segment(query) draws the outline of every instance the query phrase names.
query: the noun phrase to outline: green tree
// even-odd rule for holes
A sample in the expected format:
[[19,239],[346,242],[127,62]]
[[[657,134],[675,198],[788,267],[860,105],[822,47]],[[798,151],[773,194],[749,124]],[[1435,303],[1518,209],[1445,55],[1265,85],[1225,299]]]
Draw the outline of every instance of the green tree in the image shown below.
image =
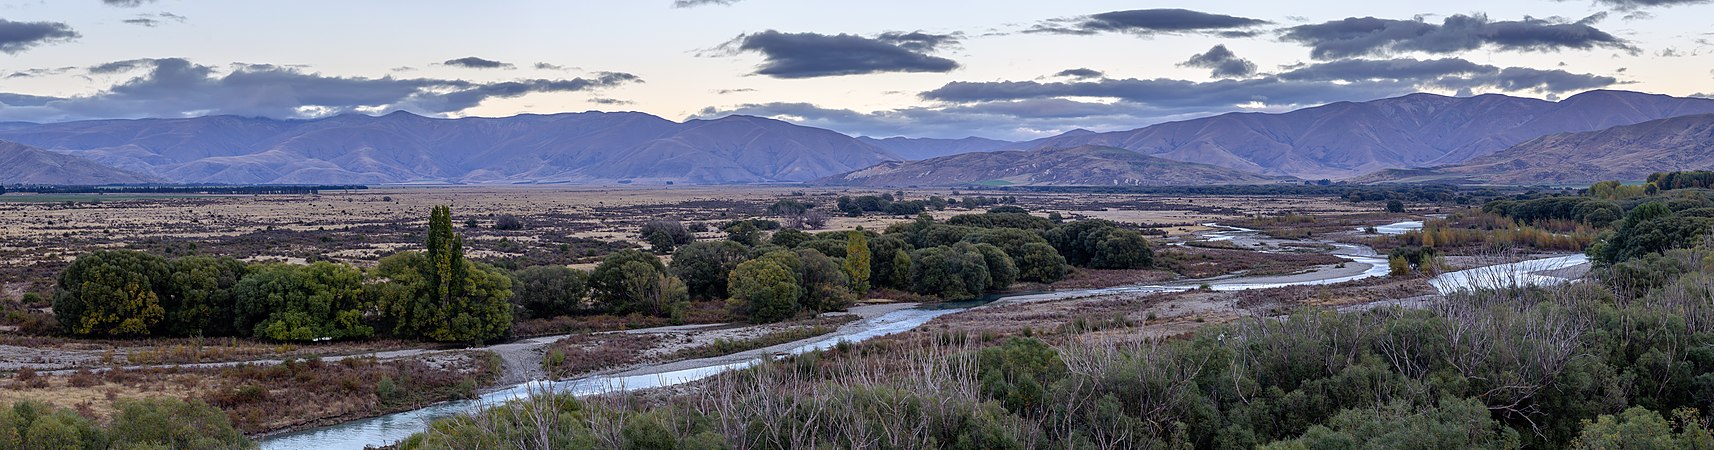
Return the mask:
[[1011,258],[1003,250],[996,246],[988,244],[978,244],[960,243],[958,247],[968,247],[970,251],[974,251],[980,254],[983,259],[990,276],[990,281],[987,287],[992,290],[1001,290],[1007,288],[1019,278],[1019,270]]
[[1386,204],[1385,208],[1386,212],[1393,213],[1401,213],[1405,212],[1405,206],[1401,201],[1397,200],[1389,200]]
[[740,243],[728,240],[694,242],[681,248],[674,253],[670,268],[672,273],[681,279],[688,289],[691,296],[712,299],[723,299],[728,297],[727,286],[729,273],[740,263],[749,258],[751,250]]
[[[452,227],[450,207],[437,206],[431,212],[426,248],[421,257],[403,257],[395,264],[383,265],[388,271],[378,271],[379,275],[402,285],[394,291],[401,294],[387,305],[395,335],[426,339],[442,342],[481,342],[501,337],[510,331],[512,323],[512,280],[495,269],[468,261],[464,256],[463,239]],[[416,272],[414,276],[401,272]]]
[[746,220],[737,221],[723,229],[727,234],[728,239],[742,244],[746,246],[753,247],[760,245],[762,233],[752,221]]
[[980,252],[952,247],[933,247],[918,250],[910,255],[912,288],[914,292],[927,295],[933,295],[947,299],[966,299],[976,297],[990,287],[992,280],[986,260]]
[[[908,243],[897,235],[887,234],[868,240],[871,258],[871,288],[880,287],[898,289],[908,289],[910,284],[909,273],[909,252],[914,249]],[[895,264],[900,254],[904,254],[903,265]]]
[[1064,278],[1068,271],[1066,260],[1050,245],[1044,242],[1036,243],[1032,242],[1023,245],[1019,252],[1013,255],[1019,272],[1018,279],[1046,283],[1051,283]]
[[1675,420],[1670,422],[1657,413],[1641,407],[1631,407],[1616,415],[1602,415],[1592,422],[1585,420],[1583,430],[1571,448],[1579,450],[1610,450],[1649,449],[1672,450],[1707,449],[1714,448],[1714,437],[1694,409],[1681,409],[1674,412]]
[[869,290],[872,270],[872,259],[867,238],[861,230],[848,232],[846,253],[842,265],[845,272],[850,280],[852,289],[859,295],[863,295]]
[[1436,450],[1441,449],[1515,449],[1522,446],[1517,432],[1494,420],[1485,405],[1475,399],[1447,399],[1432,407],[1414,407],[1406,402],[1397,401],[1375,408],[1345,410],[1332,417],[1326,425],[1314,425],[1298,439],[1273,443],[1261,448],[1269,450],[1323,449],[1327,448]]
[[163,327],[169,334],[184,335],[228,336],[235,333],[233,323],[236,300],[233,289],[248,272],[249,268],[243,262],[227,257],[191,256],[175,260],[170,263],[172,273],[168,294],[161,299],[167,314]]
[[798,280],[803,292],[798,302],[802,308],[817,312],[840,310],[849,306],[855,299],[851,278],[839,262],[813,249],[804,248],[796,251],[799,266]]
[[365,313],[373,308],[366,300],[363,274],[351,266],[326,262],[318,262],[307,266],[283,264],[269,264],[256,267],[233,288],[237,300],[234,310],[234,326],[238,333],[285,341],[307,341],[321,339],[345,339],[366,338],[374,335],[374,329],[364,322]]
[[729,283],[732,296],[731,303],[747,314],[753,322],[762,323],[773,322],[788,319],[795,315],[799,306],[797,300],[802,294],[802,290],[797,281],[792,269],[783,264],[776,258],[758,258],[738,265],[731,273]]
[[623,250],[609,255],[591,272],[589,283],[595,301],[604,311],[618,313],[634,312],[657,315],[669,315],[683,308],[688,299],[688,291],[682,281],[671,276],[658,257],[635,250]]
[[1151,247],[1141,233],[1132,230],[1116,229],[1108,233],[1106,237],[1101,240],[1095,256],[1089,263],[1090,268],[1107,269],[1125,269],[1146,268],[1153,265],[1153,255]]
[[148,336],[168,315],[160,300],[160,293],[166,291],[171,279],[171,268],[166,259],[140,252],[123,250],[104,250],[82,255],[60,274],[53,304],[55,315],[63,330],[72,335],[119,336]]
[[775,232],[770,238],[768,243],[772,245],[788,248],[795,248],[805,242],[813,239],[813,236],[800,230],[791,228],[787,228]]
[[564,266],[552,265],[530,267],[514,273],[512,303],[532,318],[548,318],[578,313],[585,310],[584,303],[588,292],[587,273]]
[[256,448],[255,444],[234,428],[225,412],[198,401],[186,401],[168,397],[155,397],[144,399],[121,399],[116,404],[118,410],[107,430],[114,448],[163,448],[183,450],[219,450]]

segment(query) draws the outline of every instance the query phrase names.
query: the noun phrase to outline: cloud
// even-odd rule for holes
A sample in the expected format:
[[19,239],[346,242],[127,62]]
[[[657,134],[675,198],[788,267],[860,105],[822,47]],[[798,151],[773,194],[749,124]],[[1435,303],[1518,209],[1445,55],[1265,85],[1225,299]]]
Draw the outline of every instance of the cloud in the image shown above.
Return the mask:
[[57,97],[38,96],[23,94],[0,93],[0,110],[7,106],[24,107],[37,107],[45,105],[52,101],[63,100]]
[[991,138],[1023,140],[1054,135],[1078,128],[1105,130],[1131,129],[1153,123],[1207,116],[1208,112],[1157,108],[1127,102],[1092,103],[1058,99],[1036,99],[941,107],[915,107],[867,112],[823,107],[808,103],[768,103],[746,104],[723,108],[706,108],[690,118],[708,119],[738,114],[775,118],[799,124],[837,130],[850,134],[880,137],[904,136],[921,137],[962,138],[973,134]]
[[590,102],[603,105],[629,105],[634,103],[634,102],[626,100],[598,97],[589,99]]
[[1055,77],[1061,77],[1077,79],[1090,79],[1103,77],[1105,75],[1103,72],[1087,68],[1077,68],[1060,71],[1054,74]]
[[711,5],[732,5],[742,0],[675,0],[673,4],[673,8],[686,8]]
[[1344,60],[1320,63],[1293,69],[1278,75],[1280,79],[1291,81],[1333,81],[1340,82],[1397,81],[1417,83],[1424,87],[1454,90],[1466,94],[1473,89],[1494,89],[1513,92],[1526,91],[1541,93],[1566,93],[1606,87],[1621,83],[1616,78],[1589,74],[1579,74],[1557,69],[1548,70],[1519,67],[1500,67],[1475,63],[1459,58],[1444,58],[1432,60],[1403,59],[1381,60]]
[[1429,88],[1460,90],[1482,89],[1547,93],[1561,93],[1610,86],[1619,82],[1615,78],[1548,70],[1515,67],[1503,68],[1478,65],[1461,60],[1405,61],[1345,61],[1305,67],[1286,73],[1247,79],[1229,79],[1206,82],[1166,79],[1107,79],[1065,82],[1011,81],[989,82],[953,82],[918,95],[924,99],[959,104],[1053,98],[1100,98],[1139,103],[1159,107],[1197,107],[1215,110],[1245,105],[1290,107],[1346,100],[1365,100],[1405,94]]
[[1179,64],[1180,66],[1204,68],[1211,69],[1211,75],[1218,78],[1247,77],[1256,74],[1256,66],[1253,62],[1238,57],[1223,45],[1216,45],[1204,53],[1194,55],[1187,60]]
[[1138,10],[1116,11],[1080,17],[1055,19],[1045,21],[1025,31],[1027,33],[1038,33],[1088,35],[1109,32],[1149,35],[1160,33],[1213,33],[1232,36],[1247,36],[1255,33],[1244,29],[1272,23],[1264,20],[1201,12],[1183,9],[1144,9]]
[[[1594,0],[1594,3],[1607,5],[1621,11],[1628,11],[1645,8],[1658,7],[1669,7],[1682,5],[1705,4],[1714,2],[1714,0]],[[1572,0],[1555,0],[1563,2]]]
[[1633,51],[1637,50],[1622,39],[1582,22],[1569,22],[1528,18],[1517,21],[1490,21],[1485,15],[1449,15],[1439,25],[1418,20],[1379,19],[1374,17],[1350,18],[1316,24],[1294,26],[1285,29],[1281,39],[1310,46],[1314,58],[1323,60],[1363,56],[1384,56],[1405,52],[1417,52],[1441,54],[1454,53],[1487,47],[1510,51],[1555,51],[1567,49],[1589,50],[1598,47]]
[[223,114],[283,118],[305,118],[352,112],[370,113],[403,110],[429,115],[444,115],[473,107],[488,99],[516,97],[532,93],[587,91],[641,82],[634,74],[607,72],[571,79],[532,79],[485,83],[454,79],[328,76],[293,67],[262,64],[234,64],[231,70],[223,70],[177,58],[117,61],[93,67],[113,73],[142,70],[139,75],[93,94],[0,107],[0,120],[60,121],[101,118],[188,117]]
[[78,69],[77,67],[58,67],[54,68],[35,68],[19,70],[7,75],[6,78],[31,78],[44,76],[59,75]]
[[17,22],[4,19],[0,19],[0,52],[11,54],[16,54],[36,46],[45,44],[69,41],[82,36],[64,23],[54,22]]
[[757,90],[753,88],[734,88],[732,89],[721,89],[714,91],[717,94],[724,95],[738,93],[756,92]]
[[714,50],[728,54],[752,52],[764,55],[764,61],[754,73],[777,78],[805,78],[895,72],[949,72],[959,67],[958,62],[926,54],[959,41],[957,35],[939,35],[920,32],[903,33],[893,32],[870,37],[847,34],[829,35],[813,33],[785,33],[769,30],[764,32],[741,35]]
[[138,7],[146,3],[151,3],[156,0],[102,0],[104,4],[109,6],[133,8]]
[[538,62],[533,65],[534,69],[543,70],[552,70],[565,71],[570,70],[573,68],[565,66],[556,64],[542,62]]
[[187,18],[176,14],[163,12],[154,14],[141,14],[131,19],[122,20],[124,23],[149,27],[156,27],[170,21],[180,23],[186,22]]
[[471,56],[444,61],[442,65],[468,68],[483,69],[511,69],[515,67],[513,64]]

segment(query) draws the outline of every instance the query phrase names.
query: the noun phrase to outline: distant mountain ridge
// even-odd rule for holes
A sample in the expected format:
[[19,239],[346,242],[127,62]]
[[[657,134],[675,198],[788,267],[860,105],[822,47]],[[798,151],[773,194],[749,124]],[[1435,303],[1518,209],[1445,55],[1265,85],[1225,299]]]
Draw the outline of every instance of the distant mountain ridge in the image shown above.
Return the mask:
[[896,137],[881,139],[866,137],[858,137],[862,142],[891,151],[907,160],[913,161],[966,153],[998,151],[1017,146],[1016,142],[997,140],[978,137],[969,137],[958,139],[912,138]]
[[736,116],[679,123],[642,113],[579,113],[488,118],[436,119],[401,112],[380,116],[346,115],[314,120],[282,120],[220,116],[183,119],[105,120],[47,124],[0,124],[0,137],[84,158],[117,168],[183,183],[282,184],[291,183],[515,182],[568,183],[639,181],[715,184],[807,181],[903,157],[836,132],[757,117]]
[[1557,134],[1540,137],[1498,152],[1460,164],[1422,169],[1387,170],[1354,179],[1360,182],[1446,182],[1521,185],[1579,185],[1608,180],[1641,181],[1653,172],[1714,169],[1714,113],[1676,117],[1586,132]]
[[[485,118],[438,119],[398,112],[382,116],[346,115],[310,120],[284,120],[222,116],[176,119],[103,120],[44,124],[0,122],[0,137],[145,178],[180,183],[267,184],[504,183],[612,183],[616,182],[710,184],[805,182],[858,171],[885,163],[887,167],[926,167],[893,162],[1006,151],[1058,149],[1092,146],[1113,147],[1164,160],[1209,165],[1260,176],[1346,179],[1389,169],[1417,169],[1463,164],[1546,135],[1593,131],[1675,117],[1714,113],[1714,100],[1616,91],[1588,91],[1556,102],[1492,94],[1458,98],[1423,93],[1364,102],[1340,102],[1283,113],[1233,113],[1106,133],[1080,129],[1023,143],[986,139],[855,138],[833,131],[748,115],[678,122],[638,112],[594,112]],[[1114,179],[1037,174],[1032,182],[1064,183],[1075,177],[1089,184],[1126,184],[1130,169],[1113,171]],[[1168,176],[1177,182],[1210,184],[1242,179],[1197,168],[1208,180]],[[1015,156],[965,159],[984,164],[1010,159],[1026,165],[1031,160]],[[1111,165],[1124,158],[1108,155],[1088,161]],[[81,165],[84,175],[98,171]]]
[[1307,179],[1352,177],[1386,169],[1415,168],[1458,163],[1481,157],[1538,137],[1557,133],[1590,131],[1691,114],[1714,113],[1714,100],[1619,91],[1601,90],[1578,94],[1557,102],[1492,94],[1469,97],[1451,97],[1422,93],[1364,102],[1340,102],[1283,113],[1235,113],[1154,125],[1134,130],[1102,133],[1075,132],[1019,145],[1034,149],[1096,145],[1117,147],[1171,160],[1209,164],[1260,174],[1289,175]]
[[1075,185],[1152,186],[1208,184],[1260,184],[1294,180],[1287,177],[1268,177],[1210,165],[1175,161],[1143,155],[1123,149],[1091,145],[1071,148],[1060,148],[1031,151],[1008,151],[967,153],[919,161],[883,163],[872,167],[818,180],[816,184],[872,186],[876,187],[986,185]]
[[112,168],[78,157],[60,154],[13,142],[0,141],[0,185],[25,184],[70,184],[93,185],[162,182],[159,178]]

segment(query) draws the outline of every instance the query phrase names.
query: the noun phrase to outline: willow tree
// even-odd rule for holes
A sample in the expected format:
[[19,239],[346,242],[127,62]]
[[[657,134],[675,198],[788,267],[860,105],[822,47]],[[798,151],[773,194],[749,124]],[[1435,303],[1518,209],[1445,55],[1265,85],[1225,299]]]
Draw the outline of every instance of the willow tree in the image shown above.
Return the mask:
[[[439,206],[432,210],[425,252],[419,257],[406,255],[400,263],[382,266],[379,275],[393,281],[414,284],[414,295],[394,299],[390,306],[395,334],[406,337],[416,337],[445,342],[475,342],[498,338],[510,330],[512,320],[510,304],[511,280],[493,269],[465,260],[462,236],[454,231],[449,207]],[[416,274],[392,273],[414,267]]]
[[866,235],[860,230],[848,232],[846,254],[843,264],[843,268],[850,279],[851,287],[859,296],[864,294],[870,289],[871,267],[872,256],[868,244]]

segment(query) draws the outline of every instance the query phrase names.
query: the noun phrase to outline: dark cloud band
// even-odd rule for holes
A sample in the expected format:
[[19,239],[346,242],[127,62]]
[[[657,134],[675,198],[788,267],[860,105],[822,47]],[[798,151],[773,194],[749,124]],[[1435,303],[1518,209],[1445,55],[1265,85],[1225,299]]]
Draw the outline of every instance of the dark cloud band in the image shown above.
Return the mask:
[[1520,51],[1552,51],[1570,49],[1606,48],[1633,51],[1634,47],[1622,39],[1584,22],[1566,22],[1527,18],[1519,21],[1491,21],[1484,15],[1451,15],[1438,24],[1417,20],[1398,20],[1369,17],[1351,18],[1287,28],[1282,36],[1284,40],[1309,46],[1315,59],[1333,59],[1364,56],[1383,56],[1406,52],[1448,54],[1489,47],[1501,50]]
[[786,33],[770,30],[764,32],[742,35],[720,47],[728,53],[754,52],[763,55],[765,60],[755,73],[777,78],[806,78],[891,72],[948,72],[960,67],[954,60],[926,54],[957,42],[957,35],[939,35],[920,32],[902,33],[885,33],[875,37],[869,37],[847,34],[829,35],[813,33]]
[[58,121],[101,118],[180,117],[223,114],[280,118],[305,118],[352,112],[379,112],[401,110],[434,115],[463,111],[490,99],[516,97],[533,93],[589,91],[641,82],[639,76],[611,71],[573,79],[531,79],[486,83],[454,79],[327,76],[293,67],[261,64],[237,64],[227,71],[177,58],[121,61],[90,67],[89,72],[113,74],[137,71],[136,76],[93,95],[63,98],[0,94],[0,120]]
[[68,41],[77,38],[81,35],[66,24],[57,22],[18,22],[0,19],[0,52],[14,54],[24,51],[39,45]]
[[1030,33],[1044,33],[1086,35],[1107,32],[1116,32],[1138,34],[1208,32],[1247,35],[1251,33],[1239,30],[1271,23],[1263,20],[1182,9],[1144,9],[1138,10],[1116,11],[1081,17],[1048,20],[1024,31]]

